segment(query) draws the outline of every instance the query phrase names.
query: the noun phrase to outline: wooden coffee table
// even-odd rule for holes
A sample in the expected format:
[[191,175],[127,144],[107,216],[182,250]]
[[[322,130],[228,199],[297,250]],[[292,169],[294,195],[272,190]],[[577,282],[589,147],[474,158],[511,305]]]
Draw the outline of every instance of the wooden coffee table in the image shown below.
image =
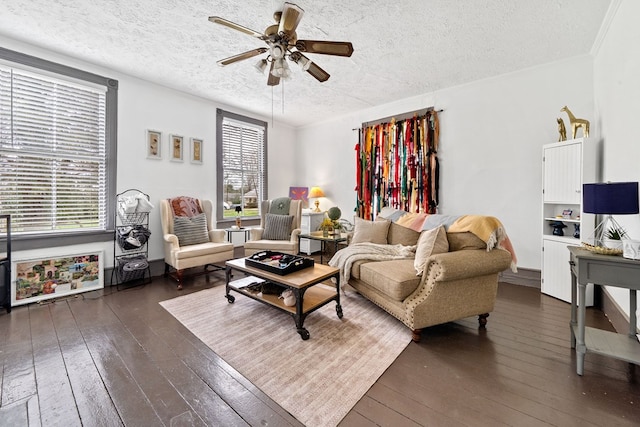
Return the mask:
[[[229,303],[234,303],[235,297],[229,293],[233,291],[279,309],[292,315],[298,332],[303,340],[309,339],[310,335],[303,325],[307,315],[332,301],[336,301],[336,311],[338,318],[342,318],[343,314],[340,301],[339,269],[320,264],[284,275],[280,275],[256,268],[245,264],[245,258],[231,260],[226,262],[226,297]],[[277,295],[265,295],[236,286],[242,280],[230,281],[233,270],[241,271],[249,275],[272,282],[292,291],[296,298],[296,306],[285,306],[283,300]],[[322,282],[335,277],[335,286],[316,286]]]

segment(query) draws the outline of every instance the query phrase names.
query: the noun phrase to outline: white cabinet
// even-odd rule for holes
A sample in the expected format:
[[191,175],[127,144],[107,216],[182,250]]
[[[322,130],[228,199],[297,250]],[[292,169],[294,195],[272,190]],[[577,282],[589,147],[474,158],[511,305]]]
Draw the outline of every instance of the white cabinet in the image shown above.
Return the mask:
[[[544,145],[542,155],[543,172],[542,199],[542,247],[541,292],[570,303],[571,278],[569,264],[570,256],[567,245],[580,245],[581,241],[593,234],[595,219],[594,215],[584,213],[582,209],[582,184],[595,182],[596,175],[595,146],[585,138],[577,139]],[[587,305],[593,305],[593,284],[587,288]],[[554,223],[562,226],[554,228]]]
[[[562,239],[554,240],[553,236],[543,238],[542,269],[543,273],[542,292],[566,302],[571,302],[571,276],[569,263],[570,255],[567,248],[568,244],[566,239]],[[588,284],[586,290],[586,306],[593,306],[593,284]]]
[[[325,215],[324,212],[303,212],[301,218],[301,234],[309,234],[310,232],[317,231]],[[316,240],[311,240],[302,238],[304,239],[300,239],[300,246],[299,251],[308,255],[321,250],[321,242]]]
[[545,203],[552,203],[557,202],[563,204],[581,205],[581,197],[582,181],[581,174],[582,144],[578,143],[568,143],[568,144],[545,146],[543,160],[545,162],[544,171],[544,182],[543,195]]

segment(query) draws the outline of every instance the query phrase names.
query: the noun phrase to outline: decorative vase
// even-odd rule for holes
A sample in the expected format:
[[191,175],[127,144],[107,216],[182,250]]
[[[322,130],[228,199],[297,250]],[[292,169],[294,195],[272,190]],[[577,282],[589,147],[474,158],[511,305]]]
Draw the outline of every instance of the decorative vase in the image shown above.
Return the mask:
[[238,217],[236,217],[235,222],[237,227],[240,228],[241,228],[241,219],[238,215]]
[[327,228],[323,228],[322,233],[323,231],[323,237],[328,237],[329,233],[329,230]]
[[574,235],[573,233],[574,238],[580,238],[580,224],[574,224]]

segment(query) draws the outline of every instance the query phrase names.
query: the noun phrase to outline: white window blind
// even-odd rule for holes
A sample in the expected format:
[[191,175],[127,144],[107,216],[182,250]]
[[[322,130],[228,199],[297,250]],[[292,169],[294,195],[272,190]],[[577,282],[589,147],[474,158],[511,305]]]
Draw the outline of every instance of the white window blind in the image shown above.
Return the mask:
[[230,119],[224,118],[222,122],[222,140],[223,200],[229,204],[243,206],[242,215],[247,216],[257,216],[256,211],[252,209],[257,207],[264,194],[264,188],[266,183],[265,170],[265,127]]
[[12,232],[17,233],[48,233],[106,229],[106,108],[105,91],[92,86],[68,82],[7,67],[0,67],[0,212],[12,215]]

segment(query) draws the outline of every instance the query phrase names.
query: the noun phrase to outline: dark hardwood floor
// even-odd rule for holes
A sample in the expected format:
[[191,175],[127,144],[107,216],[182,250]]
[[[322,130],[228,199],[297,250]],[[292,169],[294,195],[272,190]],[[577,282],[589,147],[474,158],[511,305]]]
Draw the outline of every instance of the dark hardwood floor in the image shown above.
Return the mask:
[[[295,426],[299,423],[186,330],[157,302],[224,283],[222,273],[212,273],[207,280],[206,275],[186,281],[184,291],[177,291],[174,281],[157,276],[151,284],[119,291],[114,287],[42,304],[14,307],[10,314],[0,313],[0,359],[2,363],[0,425],[21,426],[228,426],[239,425],[266,426]],[[640,367],[588,353],[582,378],[575,373],[575,356],[569,345],[569,306],[528,287],[500,284],[497,304],[485,330],[479,330],[474,317],[424,330],[421,344],[411,343],[339,425],[344,426],[496,426],[500,425],[523,426],[557,425],[630,426],[640,424]],[[591,308],[586,311],[589,325],[613,329],[600,311]],[[291,339],[300,339],[292,326]]]

